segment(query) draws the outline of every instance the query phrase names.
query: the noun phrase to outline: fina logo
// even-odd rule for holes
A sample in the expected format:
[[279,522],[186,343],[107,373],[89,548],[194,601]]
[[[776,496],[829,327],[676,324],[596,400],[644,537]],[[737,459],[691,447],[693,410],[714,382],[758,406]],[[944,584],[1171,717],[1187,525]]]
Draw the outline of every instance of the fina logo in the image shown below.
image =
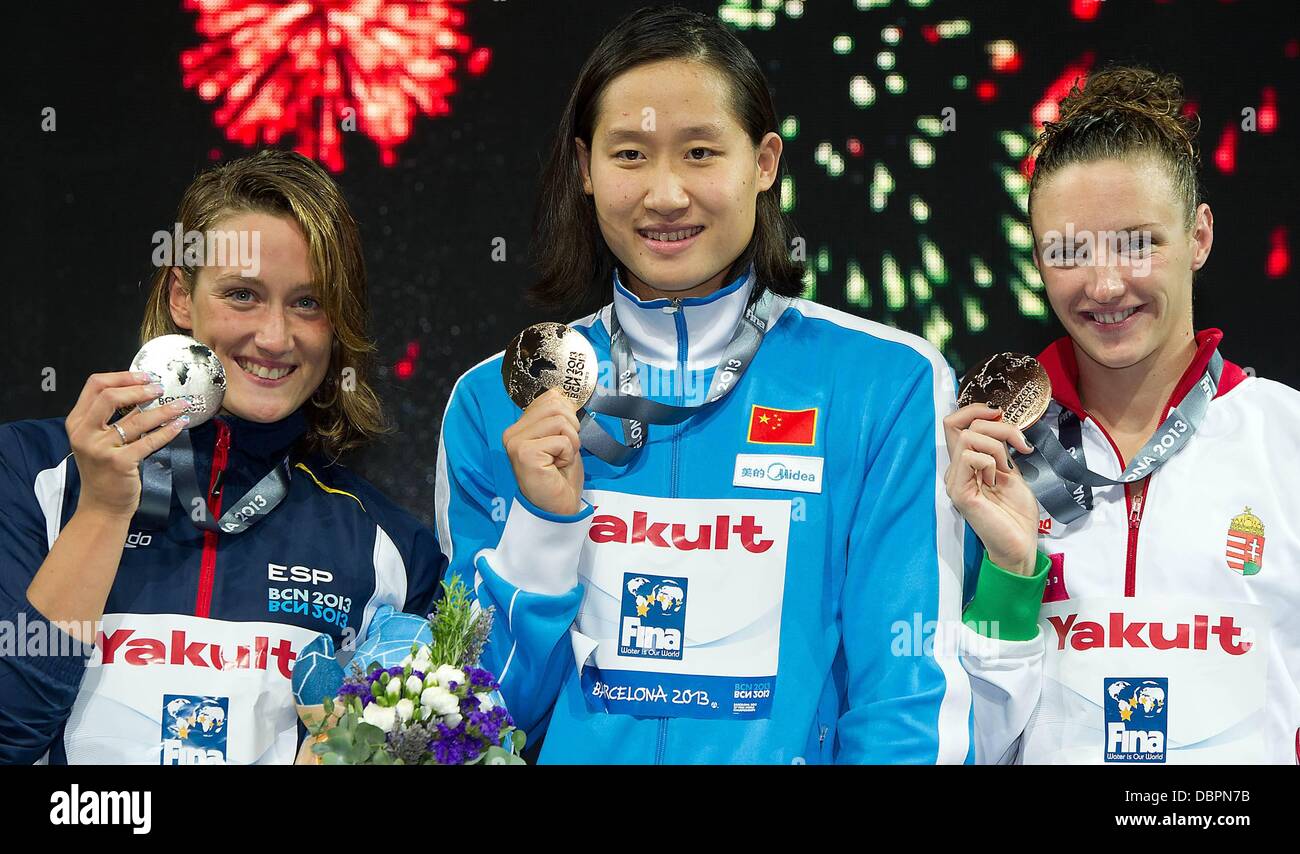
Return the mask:
[[162,723],[161,765],[224,764],[226,758],[228,698],[222,697],[166,694],[163,698]]
[[1105,704],[1105,762],[1165,763],[1166,759],[1168,678],[1106,678],[1104,682]]
[[681,659],[684,633],[687,579],[655,575],[654,579],[632,573],[625,573],[618,652],[620,656]]

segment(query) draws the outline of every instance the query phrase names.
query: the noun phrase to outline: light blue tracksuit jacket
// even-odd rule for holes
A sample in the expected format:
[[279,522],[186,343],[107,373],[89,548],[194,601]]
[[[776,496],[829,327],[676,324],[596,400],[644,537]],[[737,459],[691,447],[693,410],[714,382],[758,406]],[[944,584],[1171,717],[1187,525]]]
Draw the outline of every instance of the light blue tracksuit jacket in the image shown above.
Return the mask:
[[[484,665],[498,674],[508,707],[532,742],[545,735],[541,761],[568,763],[959,763],[973,760],[970,682],[938,626],[960,624],[964,527],[943,492],[946,455],[940,419],[953,408],[953,375],[935,349],[918,337],[803,300],[794,300],[771,325],[752,363],[729,394],[678,426],[648,426],[648,442],[629,464],[616,468],[583,451],[585,507],[572,517],[545,513],[520,495],[501,435],[521,414],[502,388],[500,353],[465,372],[453,389],[443,423],[438,462],[437,524],[450,575],[459,575],[496,617]],[[643,395],[684,405],[702,400],[739,318],[757,288],[752,272],[706,298],[641,301],[615,280],[613,304],[573,325],[589,338],[608,375],[610,312],[616,310],[639,366]],[[623,435],[616,422],[600,417],[615,437]]]

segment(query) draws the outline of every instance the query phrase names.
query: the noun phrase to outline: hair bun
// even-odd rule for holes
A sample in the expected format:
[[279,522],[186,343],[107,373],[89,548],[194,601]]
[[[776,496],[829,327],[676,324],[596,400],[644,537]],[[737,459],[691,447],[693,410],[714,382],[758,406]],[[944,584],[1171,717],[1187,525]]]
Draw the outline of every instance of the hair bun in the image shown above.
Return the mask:
[[1100,123],[1104,127],[1118,131],[1125,125],[1137,125],[1153,136],[1162,137],[1173,151],[1185,153],[1194,164],[1198,161],[1195,139],[1199,126],[1199,118],[1184,115],[1185,99],[1182,81],[1175,74],[1164,74],[1138,66],[1117,66],[1094,72],[1088,76],[1082,89],[1076,84],[1061,102],[1059,118],[1049,126],[1048,133],[1067,128],[1074,133],[1082,132]]

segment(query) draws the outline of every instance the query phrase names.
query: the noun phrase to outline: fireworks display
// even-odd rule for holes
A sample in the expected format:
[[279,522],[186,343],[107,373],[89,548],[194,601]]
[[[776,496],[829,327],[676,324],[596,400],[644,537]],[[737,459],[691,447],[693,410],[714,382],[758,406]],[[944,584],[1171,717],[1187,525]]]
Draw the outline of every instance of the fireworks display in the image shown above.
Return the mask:
[[197,13],[196,28],[204,43],[181,54],[182,82],[207,102],[220,102],[213,119],[230,140],[249,147],[258,143],[277,145],[290,137],[295,149],[337,172],[343,168],[342,134],[355,129],[374,141],[386,166],[396,161],[395,148],[410,137],[417,115],[436,117],[450,112],[449,98],[457,89],[456,72],[482,73],[491,57],[487,48],[475,48],[463,32],[465,0],[393,0],[296,0],[286,3],[251,0],[185,0],[184,8]]
[[[970,341],[1025,319],[1043,324],[1052,316],[1032,256],[1032,236],[1026,224],[1031,145],[1045,122],[1056,119],[1058,101],[1098,63],[1096,50],[1045,49],[1044,40],[1001,5],[934,0],[849,0],[813,3],[796,0],[732,0],[717,7],[718,17],[736,29],[765,64],[764,69],[776,92],[778,109],[795,102],[809,107],[784,116],[780,130],[787,143],[787,173],[780,188],[783,209],[792,213],[806,241],[806,295],[924,335],[961,370],[981,346]],[[1232,121],[1201,131],[1205,158],[1223,176],[1233,175],[1240,129]],[[1286,229],[1279,224],[1260,251],[1260,274],[1276,278],[1290,266]],[[1097,1],[1074,0],[1061,8],[1076,31],[1095,26],[1107,13]],[[1278,124],[1275,90],[1263,88],[1256,117],[1261,135]],[[807,45],[816,45],[822,56],[810,62]],[[800,45],[802,56],[790,56],[791,45]],[[1027,62],[1025,45],[1037,52]]]

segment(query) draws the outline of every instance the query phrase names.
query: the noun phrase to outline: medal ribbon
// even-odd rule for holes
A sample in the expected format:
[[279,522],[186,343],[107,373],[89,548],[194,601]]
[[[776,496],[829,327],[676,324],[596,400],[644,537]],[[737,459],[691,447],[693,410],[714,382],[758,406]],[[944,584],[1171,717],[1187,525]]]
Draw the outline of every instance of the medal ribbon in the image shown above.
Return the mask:
[[[755,355],[767,330],[792,301],[765,288],[761,295],[745,309],[738,321],[713,377],[710,388],[703,403],[690,406],[678,406],[659,402],[641,396],[641,386],[636,363],[627,337],[618,321],[616,308],[610,308],[610,352],[617,374],[617,390],[608,390],[599,387],[582,412],[579,435],[582,446],[599,458],[613,465],[624,465],[645,443],[645,424],[673,425],[687,420],[703,408],[726,396],[739,381]],[[614,438],[595,420],[595,412],[620,418],[625,436],[622,442]]]
[[1012,452],[1027,483],[1044,508],[1055,519],[1067,524],[1081,517],[1092,509],[1091,488],[1131,483],[1151,475],[1187,444],[1203,421],[1210,402],[1216,394],[1223,367],[1223,358],[1216,349],[1212,355],[1205,373],[1174,407],[1116,480],[1100,475],[1086,467],[1077,415],[1063,413],[1059,425],[1063,437],[1074,447],[1068,450],[1050,427],[1041,420],[1023,432],[1035,451],[1027,455]]
[[196,519],[193,510],[201,506],[206,510],[206,502],[199,490],[189,430],[182,430],[171,443],[153,454],[141,463],[142,492],[140,505],[136,515],[139,525],[149,530],[160,530],[166,526],[170,508],[174,473],[176,493],[195,526],[207,531],[231,534],[242,533],[266,516],[284,499],[291,479],[288,455],[244,495],[216,522],[209,520],[205,512]]

